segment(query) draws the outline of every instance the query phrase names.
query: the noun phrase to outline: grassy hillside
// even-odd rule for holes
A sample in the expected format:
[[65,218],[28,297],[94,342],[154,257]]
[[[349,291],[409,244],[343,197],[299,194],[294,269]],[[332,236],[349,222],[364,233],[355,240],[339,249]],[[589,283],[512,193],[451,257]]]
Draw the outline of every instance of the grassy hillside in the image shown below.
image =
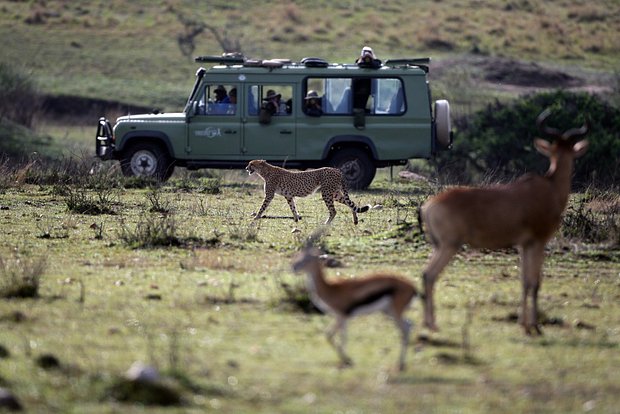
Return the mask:
[[320,56],[335,61],[352,61],[363,44],[371,44],[380,57],[429,56],[438,59],[472,53],[477,56],[510,57],[582,68],[588,71],[611,71],[620,62],[620,45],[616,37],[620,29],[620,2],[567,0],[550,2],[462,0],[454,1],[394,1],[378,3],[374,1],[281,1],[266,3],[249,1],[231,2],[223,1],[197,2],[182,0],[148,1],[49,1],[3,2],[0,8],[0,35],[3,39],[0,60],[15,62],[38,79],[44,92],[102,98],[151,106],[164,106],[169,110],[179,108],[192,84],[192,75],[197,65],[181,53],[177,39],[188,32],[188,22],[207,24],[207,28],[194,39],[195,49],[192,55],[222,52],[214,33],[233,43],[238,41],[243,52],[252,57],[286,57],[297,59],[307,56]]

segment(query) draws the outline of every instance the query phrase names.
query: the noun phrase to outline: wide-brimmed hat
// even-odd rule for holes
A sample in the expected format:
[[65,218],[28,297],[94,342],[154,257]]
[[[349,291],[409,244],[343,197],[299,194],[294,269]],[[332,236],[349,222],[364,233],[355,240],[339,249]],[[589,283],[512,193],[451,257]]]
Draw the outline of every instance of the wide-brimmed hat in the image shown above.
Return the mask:
[[305,98],[303,98],[307,100],[312,99],[318,99],[319,96],[317,92],[318,91],[310,90],[307,94]]
[[222,85],[218,85],[216,89],[213,91],[216,93],[221,92],[226,93],[226,90],[224,86]]
[[268,90],[265,98],[262,99],[265,100],[269,100],[275,98],[280,98],[281,96],[281,94],[275,94],[277,93],[273,90]]

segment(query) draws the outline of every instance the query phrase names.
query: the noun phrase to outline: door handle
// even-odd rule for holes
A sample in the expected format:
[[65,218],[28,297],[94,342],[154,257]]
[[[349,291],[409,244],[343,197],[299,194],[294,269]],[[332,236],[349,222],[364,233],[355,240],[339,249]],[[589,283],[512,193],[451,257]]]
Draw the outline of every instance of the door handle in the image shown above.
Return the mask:
[[282,130],[281,129],[280,134],[285,134],[289,135],[292,134],[292,130]]
[[235,134],[238,132],[235,130],[224,130],[224,134]]

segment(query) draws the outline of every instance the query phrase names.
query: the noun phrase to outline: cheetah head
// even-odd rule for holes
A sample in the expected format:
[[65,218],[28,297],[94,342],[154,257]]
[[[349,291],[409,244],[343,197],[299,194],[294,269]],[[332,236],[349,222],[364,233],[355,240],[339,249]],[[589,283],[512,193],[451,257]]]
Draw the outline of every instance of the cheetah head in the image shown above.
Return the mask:
[[245,168],[249,175],[251,175],[255,172],[260,171],[260,170],[262,166],[265,162],[264,160],[251,160]]

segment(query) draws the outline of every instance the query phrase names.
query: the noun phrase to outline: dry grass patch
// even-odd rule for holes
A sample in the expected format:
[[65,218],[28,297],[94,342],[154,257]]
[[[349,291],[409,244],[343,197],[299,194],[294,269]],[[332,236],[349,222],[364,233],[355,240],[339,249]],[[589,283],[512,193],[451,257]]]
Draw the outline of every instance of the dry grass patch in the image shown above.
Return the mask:
[[15,253],[12,258],[6,259],[0,258],[0,297],[5,298],[31,298],[38,297],[41,276],[45,273],[47,266],[47,260],[43,257],[31,257],[25,256]]

